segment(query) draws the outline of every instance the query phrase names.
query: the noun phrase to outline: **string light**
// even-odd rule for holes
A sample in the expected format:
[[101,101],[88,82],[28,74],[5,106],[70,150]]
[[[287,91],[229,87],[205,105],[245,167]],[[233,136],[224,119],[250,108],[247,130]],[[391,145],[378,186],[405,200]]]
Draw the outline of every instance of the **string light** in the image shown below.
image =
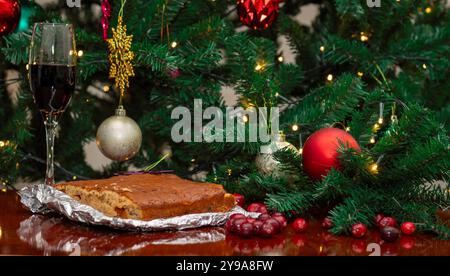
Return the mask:
[[360,40],[363,42],[365,42],[369,40],[369,39],[368,35],[364,32],[361,32],[360,35]]
[[29,64],[26,64],[26,69],[28,72],[29,68]]
[[197,160],[194,158],[192,158],[191,161],[193,163]]
[[227,175],[230,176],[231,176],[232,172],[231,168],[228,168],[227,171]]
[[431,7],[427,7],[425,10],[425,14],[426,13],[428,14],[432,12],[432,8]]
[[278,58],[278,62],[282,63],[284,60],[283,56],[280,55]]
[[0,241],[2,238],[2,227],[0,225]]
[[249,121],[248,115],[243,115],[242,118],[243,122],[246,123]]
[[176,48],[178,45],[179,44],[175,41],[171,42],[171,46],[170,44],[171,48]]
[[324,52],[325,51],[325,47],[324,46],[320,46],[319,50],[321,51],[319,52]]
[[218,181],[218,177],[216,175],[213,180],[215,181],[213,182],[217,182]]
[[275,94],[275,97],[279,97],[279,93],[277,91]]
[[6,144],[6,142],[4,141],[0,141],[0,148],[4,147]]
[[106,93],[110,91],[110,86],[108,85],[104,85],[103,87],[103,91]]
[[326,78],[328,80],[326,81],[332,82],[334,77],[333,76],[332,74],[328,74]]
[[363,76],[363,72],[359,71],[357,72],[357,76],[361,78]]
[[18,161],[16,164],[16,169],[19,169],[20,167],[20,163]]
[[264,69],[265,65],[263,62],[258,62],[256,66],[255,67],[255,71],[262,71]]
[[77,176],[74,175],[72,178],[72,180],[77,180]]
[[300,148],[299,150],[299,154],[302,155],[303,153],[303,148]]
[[350,127],[346,127],[345,129],[348,133],[350,131]]
[[381,116],[378,120],[378,124],[381,124],[379,125],[383,124],[383,119]]
[[380,129],[380,125],[377,123],[375,123],[373,127],[373,131],[376,132]]
[[371,167],[369,167],[370,171],[374,174],[377,174],[378,172],[378,164],[375,163],[369,166]]
[[79,58],[80,57],[81,58],[84,54],[83,50],[79,50],[77,54]]
[[297,124],[293,124],[295,125],[291,125],[293,126],[291,127],[294,132],[295,130],[295,132],[299,130],[299,126]]
[[372,144],[374,144],[376,141],[374,137],[371,137],[370,141],[368,141]]
[[422,67],[425,71],[427,69],[427,65],[426,64],[422,64]]

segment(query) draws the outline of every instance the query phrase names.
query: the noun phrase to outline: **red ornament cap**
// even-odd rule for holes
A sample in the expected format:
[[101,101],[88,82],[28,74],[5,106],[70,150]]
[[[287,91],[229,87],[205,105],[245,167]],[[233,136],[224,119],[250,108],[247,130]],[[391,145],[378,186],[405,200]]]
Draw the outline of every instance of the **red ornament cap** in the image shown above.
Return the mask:
[[237,11],[241,22],[245,25],[253,29],[258,30],[262,30],[266,29],[274,22],[278,15],[279,7],[280,0],[237,0]]

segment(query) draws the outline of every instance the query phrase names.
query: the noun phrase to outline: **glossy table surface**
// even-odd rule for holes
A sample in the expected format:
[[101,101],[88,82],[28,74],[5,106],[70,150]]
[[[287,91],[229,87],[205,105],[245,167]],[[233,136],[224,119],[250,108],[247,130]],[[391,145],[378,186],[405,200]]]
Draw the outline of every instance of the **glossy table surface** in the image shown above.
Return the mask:
[[174,232],[148,233],[134,233],[117,231],[105,228],[82,225],[71,222],[57,215],[34,215],[23,207],[19,198],[14,191],[0,192],[0,255],[220,255],[224,256],[243,255],[354,255],[367,256],[371,254],[380,255],[450,255],[450,241],[443,241],[435,240],[433,236],[424,235],[404,236],[394,243],[387,243],[381,240],[378,231],[371,231],[364,239],[356,239],[344,236],[333,236],[320,227],[319,223],[312,221],[308,230],[302,234],[296,234],[289,225],[284,232],[270,239],[255,238],[251,239],[243,239],[225,234],[224,230],[218,227]]

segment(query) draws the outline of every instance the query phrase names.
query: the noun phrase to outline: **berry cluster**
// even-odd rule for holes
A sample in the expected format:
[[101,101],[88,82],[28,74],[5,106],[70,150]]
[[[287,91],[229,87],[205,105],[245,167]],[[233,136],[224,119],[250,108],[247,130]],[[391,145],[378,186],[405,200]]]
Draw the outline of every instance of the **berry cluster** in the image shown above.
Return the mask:
[[[406,235],[410,235],[414,233],[416,229],[416,225],[411,222],[406,222],[402,223],[400,228],[401,232],[397,227],[397,222],[394,217],[385,216],[382,214],[377,214],[375,217],[375,225],[379,228],[382,239],[387,242],[393,242],[397,240],[400,236],[400,232]],[[353,236],[357,238],[361,238],[366,234],[367,230],[367,226],[361,223],[357,223],[352,226],[351,231]]]
[[282,214],[278,213],[274,213],[272,216],[266,213],[261,213],[257,219],[248,217],[242,214],[235,214],[231,215],[225,226],[227,232],[238,236],[244,238],[249,238],[255,236],[263,237],[268,238],[272,237],[282,231],[287,225],[287,220]]

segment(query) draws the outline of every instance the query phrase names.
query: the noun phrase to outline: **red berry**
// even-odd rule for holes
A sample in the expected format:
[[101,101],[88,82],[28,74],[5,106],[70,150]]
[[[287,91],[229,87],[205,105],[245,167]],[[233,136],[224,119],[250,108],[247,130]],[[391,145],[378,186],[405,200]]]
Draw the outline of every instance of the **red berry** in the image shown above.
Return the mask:
[[253,229],[254,235],[259,235],[263,224],[264,224],[264,222],[257,220],[253,222]]
[[379,224],[382,218],[383,220],[384,216],[383,214],[377,214],[375,217],[375,221],[376,225],[380,225]]
[[400,234],[400,230],[394,227],[386,226],[388,227],[384,227],[381,231],[381,237],[384,241],[389,242],[393,242],[397,240],[399,238]]
[[284,216],[284,214],[279,212],[276,212],[271,215],[272,217],[277,216]]
[[356,223],[358,224],[354,224],[351,229],[352,235],[357,238],[361,238],[362,237],[366,234],[367,230],[367,226],[361,223]]
[[263,237],[269,237],[273,236],[276,232],[276,230],[273,224],[267,221],[266,222],[265,221],[261,227],[259,234]]
[[272,216],[273,219],[277,220],[280,224],[281,227],[284,228],[287,226],[287,219],[282,215],[275,215],[277,216]]
[[275,233],[279,233],[282,229],[282,225],[278,222],[279,221],[273,218],[270,218],[263,222],[265,223],[269,223],[273,225],[275,230]]
[[394,218],[390,217],[384,217],[379,221],[378,226],[381,228],[387,227],[387,226],[391,227],[395,227],[397,224],[396,220]]
[[240,218],[232,220],[231,228],[231,232],[235,234],[239,234],[241,229],[240,229],[242,224],[245,223],[247,223],[247,220],[244,218]]
[[240,213],[234,213],[236,214],[232,214],[230,217],[230,220],[241,218],[246,218],[246,216]]
[[416,227],[414,223],[410,222],[405,222],[401,224],[401,229],[402,233],[406,235],[410,235],[414,233],[416,231]]
[[292,226],[295,232],[303,232],[307,229],[308,225],[308,223],[305,219],[301,218],[297,218],[292,224]]
[[267,207],[262,203],[252,203],[247,207],[247,211],[250,212],[255,212],[265,214],[269,213],[268,212]]
[[237,205],[241,207],[244,207],[245,201],[245,197],[243,195],[235,193],[236,194],[233,194],[234,197]]
[[256,220],[257,219],[251,218],[247,218],[247,222],[252,223],[254,223]]
[[326,229],[329,229],[333,227],[333,224],[331,219],[327,217],[325,218],[324,219],[322,223],[322,227]]
[[267,214],[262,214],[258,216],[258,220],[263,221],[263,222],[271,218],[271,216]]
[[247,222],[240,224],[238,235],[243,238],[248,238],[252,236],[253,234],[253,225],[251,223]]

